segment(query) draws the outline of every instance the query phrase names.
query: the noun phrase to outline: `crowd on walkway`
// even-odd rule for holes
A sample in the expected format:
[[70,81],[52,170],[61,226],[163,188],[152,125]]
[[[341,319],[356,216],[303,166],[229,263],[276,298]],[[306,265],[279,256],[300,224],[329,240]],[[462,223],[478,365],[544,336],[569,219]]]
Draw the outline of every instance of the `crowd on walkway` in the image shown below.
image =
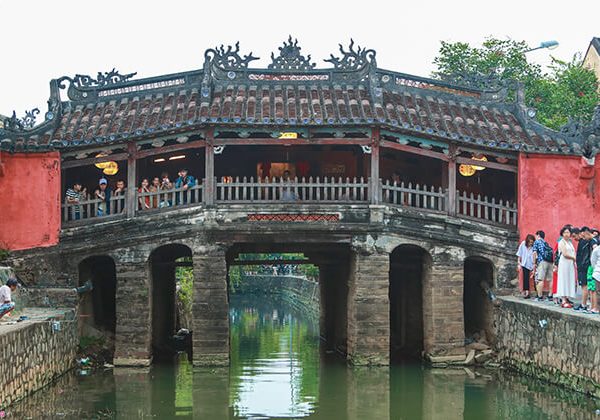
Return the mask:
[[[600,290],[600,239],[598,229],[585,226],[578,228],[571,225],[564,225],[556,242],[553,247],[546,241],[545,232],[540,230],[534,234],[528,234],[525,239],[520,245],[517,252],[518,265],[517,269],[521,276],[523,295],[525,299],[531,298],[534,291],[538,301],[547,301],[565,308],[571,308],[593,314],[599,314],[598,296],[596,292]],[[581,302],[575,306],[577,287],[581,287]]]
[[[124,212],[127,187],[124,180],[117,180],[114,186],[110,186],[106,178],[100,178],[97,186],[91,195],[79,181],[75,182],[71,188],[66,190],[65,203],[70,206],[72,220],[77,220],[85,217],[110,215],[115,209],[110,207],[111,198],[117,201],[116,212]],[[147,178],[142,179],[138,188],[138,210],[168,207],[179,201],[187,201],[187,196],[180,197],[178,193],[171,192],[172,190],[185,191],[197,185],[197,180],[189,174],[187,169],[183,168],[178,171],[178,176],[173,183],[169,177],[168,172],[163,172],[160,177]],[[95,208],[96,215],[83,215],[86,210],[82,204],[88,200],[93,200],[98,203]]]

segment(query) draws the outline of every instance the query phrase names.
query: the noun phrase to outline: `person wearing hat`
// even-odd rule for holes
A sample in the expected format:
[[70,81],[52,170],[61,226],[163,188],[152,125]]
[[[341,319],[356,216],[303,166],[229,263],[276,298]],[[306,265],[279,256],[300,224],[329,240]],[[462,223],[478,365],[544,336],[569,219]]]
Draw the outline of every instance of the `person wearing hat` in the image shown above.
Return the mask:
[[[192,175],[188,175],[188,171],[186,168],[182,168],[178,173],[179,177],[175,180],[175,189],[179,189],[183,190],[183,203],[188,203],[188,194],[187,190],[192,187],[196,186],[196,180]],[[176,193],[176,203],[180,205],[182,201],[180,200],[179,193]]]
[[94,197],[98,200],[100,200],[97,207],[97,216],[99,217],[104,216],[110,214],[110,208],[109,204],[111,192],[108,186],[108,181],[104,178],[100,178],[98,187],[94,193]]
[[15,291],[18,285],[17,280],[13,278],[9,278],[6,284],[0,287],[0,319],[5,315],[10,316],[10,312],[14,309],[15,305],[11,297],[11,293]]

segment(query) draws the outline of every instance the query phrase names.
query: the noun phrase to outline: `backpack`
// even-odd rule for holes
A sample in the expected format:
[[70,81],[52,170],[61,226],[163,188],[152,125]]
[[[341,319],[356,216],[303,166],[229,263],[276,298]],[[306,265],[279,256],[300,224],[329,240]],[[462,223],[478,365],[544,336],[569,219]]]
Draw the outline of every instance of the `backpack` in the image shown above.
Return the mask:
[[543,241],[543,248],[541,253],[542,255],[541,256],[543,260],[552,263],[554,260],[554,253],[552,249],[549,244],[545,241]]

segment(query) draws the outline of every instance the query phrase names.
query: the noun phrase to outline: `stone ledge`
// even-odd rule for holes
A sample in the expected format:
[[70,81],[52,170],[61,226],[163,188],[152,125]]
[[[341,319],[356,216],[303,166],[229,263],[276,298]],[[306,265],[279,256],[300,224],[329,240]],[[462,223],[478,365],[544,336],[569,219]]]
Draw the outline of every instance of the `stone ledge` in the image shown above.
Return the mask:
[[152,360],[151,358],[145,359],[128,358],[118,357],[120,358],[114,357],[113,363],[115,367],[150,367]]

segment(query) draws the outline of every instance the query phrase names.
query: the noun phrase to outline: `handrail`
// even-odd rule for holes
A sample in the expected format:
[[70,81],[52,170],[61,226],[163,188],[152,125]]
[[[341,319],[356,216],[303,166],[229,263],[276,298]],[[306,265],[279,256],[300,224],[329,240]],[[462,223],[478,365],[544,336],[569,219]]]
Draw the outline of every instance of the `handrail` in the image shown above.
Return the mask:
[[[370,200],[369,190],[371,181],[367,178],[317,177],[297,177],[286,180],[282,178],[223,177],[215,181],[215,204],[258,203],[279,203],[368,204]],[[430,212],[445,213],[449,212],[449,191],[439,186],[379,180],[379,198],[383,204],[392,206],[421,209]],[[518,221],[518,211],[516,203],[465,192],[455,191],[456,205],[456,216],[503,225],[516,226]],[[195,205],[207,202],[205,182],[188,188],[184,187],[143,192],[136,189],[135,198],[137,202],[136,213],[157,209]],[[97,199],[87,199],[74,204],[62,204],[62,221],[66,223],[78,220],[93,219],[98,217],[124,215],[126,207],[126,194],[112,195],[107,203]]]

